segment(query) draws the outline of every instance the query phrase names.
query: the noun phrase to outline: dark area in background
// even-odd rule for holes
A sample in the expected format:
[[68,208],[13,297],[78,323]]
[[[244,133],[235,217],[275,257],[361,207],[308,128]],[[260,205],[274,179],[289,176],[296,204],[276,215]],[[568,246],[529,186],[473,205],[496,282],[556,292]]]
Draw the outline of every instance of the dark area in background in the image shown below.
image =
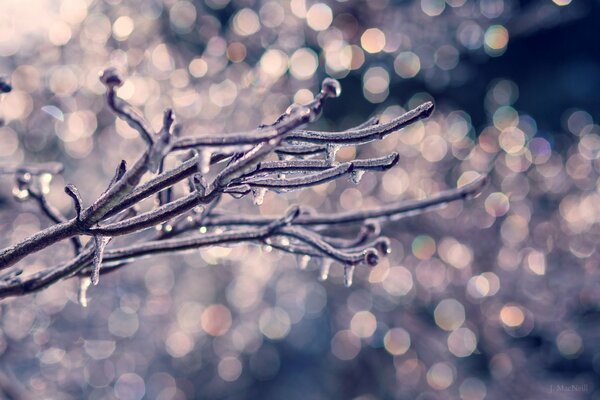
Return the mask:
[[[552,136],[564,130],[562,118],[565,111],[574,107],[587,110],[597,121],[600,117],[600,48],[598,23],[600,19],[600,5],[595,1],[582,17],[565,23],[511,38],[506,52],[502,56],[493,58],[467,54],[461,55],[461,65],[471,70],[468,80],[463,85],[437,90],[430,88],[422,81],[417,79],[404,80],[390,84],[390,95],[385,104],[405,103],[414,93],[425,91],[431,93],[437,101],[442,100],[470,113],[477,135],[489,119],[482,102],[491,81],[501,78],[509,79],[516,83],[519,89],[519,97],[514,107],[521,112],[530,114],[538,123],[538,128],[546,136]],[[352,109],[365,111],[363,116],[373,113],[378,106],[367,101],[362,94],[362,83],[359,75],[353,74],[341,80],[344,90],[342,99],[329,105],[325,112],[331,119],[343,114],[353,101]]]

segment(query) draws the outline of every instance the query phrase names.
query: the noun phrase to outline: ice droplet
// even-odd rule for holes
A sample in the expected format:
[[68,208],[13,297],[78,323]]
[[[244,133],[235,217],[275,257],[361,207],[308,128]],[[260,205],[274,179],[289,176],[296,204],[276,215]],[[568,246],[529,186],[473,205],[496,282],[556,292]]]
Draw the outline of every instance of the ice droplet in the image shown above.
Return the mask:
[[336,145],[328,144],[327,147],[327,151],[326,160],[330,163],[334,162],[337,152],[338,151],[340,147]]
[[355,268],[355,266],[353,265],[345,265],[344,268],[344,285],[347,287],[351,287],[353,282],[353,276]]
[[350,181],[355,184],[358,184],[362,178],[365,172],[364,170],[355,170],[351,172],[350,177]]
[[253,200],[254,205],[259,206],[263,204],[264,198],[265,197],[266,189],[264,188],[258,188],[254,187],[256,188],[252,188]]
[[304,256],[300,256],[298,260],[298,264],[301,270],[305,270],[308,266],[309,263],[311,259],[310,256],[306,255],[302,255]]
[[328,258],[324,258],[322,261],[320,270],[319,279],[320,281],[324,281],[328,279],[330,268],[333,262],[332,260]]
[[90,286],[92,282],[90,278],[88,277],[82,277],[80,280],[79,291],[78,300],[80,304],[84,308],[88,306],[88,304],[87,291]]

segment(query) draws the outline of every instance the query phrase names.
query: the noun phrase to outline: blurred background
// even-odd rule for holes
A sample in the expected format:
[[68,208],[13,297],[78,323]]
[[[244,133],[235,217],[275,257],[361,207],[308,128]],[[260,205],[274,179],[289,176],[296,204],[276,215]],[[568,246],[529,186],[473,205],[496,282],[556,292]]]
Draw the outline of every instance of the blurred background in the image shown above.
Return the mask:
[[[478,198],[384,226],[394,251],[375,268],[357,267],[354,286],[344,287],[342,265],[333,265],[329,281],[318,281],[319,266],[311,260],[303,271],[295,258],[260,246],[215,247],[184,255],[147,258],[105,277],[89,291],[87,308],[78,303],[78,280],[64,281],[40,293],[0,302],[0,388],[6,398],[79,399],[464,399],[600,399],[600,272],[597,245],[599,237],[600,65],[598,33],[599,1],[563,0],[327,0],[2,0],[0,18],[0,71],[14,86],[0,101],[0,165],[60,160],[66,171],[47,182],[48,200],[65,214],[74,215],[62,186],[74,182],[88,204],[103,190],[121,158],[132,162],[145,146],[136,133],[108,111],[97,74],[108,65],[119,68],[127,78],[117,94],[136,105],[157,129],[164,109],[172,105],[186,135],[232,132],[271,122],[292,103],[310,102],[326,75],[341,80],[342,97],[328,102],[316,128],[342,130],[378,114],[384,122],[429,99],[437,104],[433,116],[367,147],[340,149],[339,161],[400,152],[400,165],[384,173],[365,175],[357,186],[343,179],[293,194],[268,193],[259,207],[249,199],[224,199],[224,210],[277,215],[293,203],[310,205],[322,212],[343,211],[432,195],[488,171],[492,181]],[[50,225],[32,203],[13,199],[13,177],[0,174],[0,243],[4,248]],[[69,243],[62,243],[21,263],[29,273],[54,265],[69,257]]]

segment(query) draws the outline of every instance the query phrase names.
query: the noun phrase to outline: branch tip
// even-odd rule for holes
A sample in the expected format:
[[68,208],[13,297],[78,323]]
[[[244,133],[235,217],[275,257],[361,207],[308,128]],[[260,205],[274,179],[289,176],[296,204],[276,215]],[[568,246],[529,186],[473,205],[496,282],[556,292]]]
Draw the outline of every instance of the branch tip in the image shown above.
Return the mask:
[[122,86],[123,82],[116,68],[111,67],[106,69],[102,72],[100,76],[100,80],[107,88],[111,89]]
[[78,222],[79,221],[81,221],[81,213],[83,206],[82,198],[81,197],[77,189],[74,185],[69,184],[65,186],[65,193],[70,196],[73,201],[76,212]]

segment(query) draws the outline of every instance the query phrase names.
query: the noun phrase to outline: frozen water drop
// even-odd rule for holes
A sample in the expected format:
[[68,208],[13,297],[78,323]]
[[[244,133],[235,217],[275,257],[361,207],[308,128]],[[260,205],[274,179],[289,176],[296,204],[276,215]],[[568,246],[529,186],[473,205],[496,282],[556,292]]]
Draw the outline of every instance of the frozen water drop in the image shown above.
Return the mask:
[[79,302],[82,307],[87,307],[88,305],[87,291],[90,286],[92,282],[90,278],[88,277],[82,277],[80,280],[78,299]]
[[302,255],[304,256],[300,256],[298,262],[300,269],[303,270],[307,269],[309,263],[311,259],[310,256],[306,255]]
[[327,151],[326,160],[330,163],[334,162],[336,157],[336,155],[340,147],[336,145],[328,144],[327,147]]
[[332,264],[332,260],[327,258],[323,258],[320,270],[319,279],[320,281],[324,281],[328,279],[330,268]]
[[266,191],[266,189],[264,188],[252,188],[253,200],[254,205],[259,206],[263,204]]
[[350,177],[351,182],[355,184],[358,184],[362,178],[365,172],[364,170],[355,170],[351,172]]
[[344,285],[347,287],[351,287],[353,282],[353,276],[355,268],[355,266],[353,265],[345,265],[344,268]]

